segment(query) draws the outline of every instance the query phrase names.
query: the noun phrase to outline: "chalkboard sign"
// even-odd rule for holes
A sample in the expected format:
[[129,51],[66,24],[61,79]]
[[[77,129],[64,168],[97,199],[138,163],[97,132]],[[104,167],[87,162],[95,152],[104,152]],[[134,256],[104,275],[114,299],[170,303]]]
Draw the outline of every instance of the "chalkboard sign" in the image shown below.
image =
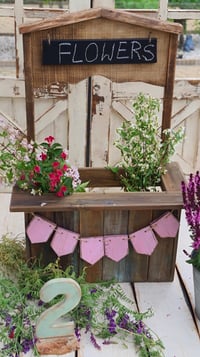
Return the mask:
[[43,40],[43,65],[77,65],[84,64],[126,64],[130,63],[134,64],[145,63],[157,63],[157,38],[142,38],[128,39],[117,39],[101,40],[97,39],[85,40],[68,40],[70,39],[62,40]]

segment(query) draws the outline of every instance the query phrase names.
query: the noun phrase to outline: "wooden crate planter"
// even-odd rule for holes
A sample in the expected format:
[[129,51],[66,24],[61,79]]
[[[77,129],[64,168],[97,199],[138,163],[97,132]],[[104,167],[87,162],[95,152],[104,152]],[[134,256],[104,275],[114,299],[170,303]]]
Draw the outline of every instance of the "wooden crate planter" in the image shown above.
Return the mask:
[[[15,188],[12,196],[10,208],[11,212],[17,212],[21,211],[25,212],[25,221],[26,227],[33,217],[32,213],[47,218],[58,226],[79,233],[81,237],[86,237],[111,235],[129,234],[147,226],[155,219],[158,218],[167,211],[173,211],[173,213],[179,220],[182,203],[182,199],[180,191],[180,183],[183,177],[176,163],[169,165],[168,172],[162,179],[163,192],[152,193],[148,192],[127,193],[121,192],[116,192],[104,193],[100,192],[78,193],[62,198],[58,198],[52,194],[46,194],[42,196],[32,196]],[[66,255],[60,258],[63,268],[72,264],[77,272],[81,271],[84,266],[87,266],[87,276],[89,281],[97,281],[115,279],[118,281],[172,281],[174,276],[175,265],[178,237],[178,233],[175,238],[160,238],[157,235],[158,244],[153,254],[149,256],[136,253],[129,242],[129,254],[123,259],[117,262],[105,257],[99,260],[96,264],[92,265],[85,263],[80,257],[80,245],[78,244],[73,254]],[[86,168],[80,170],[81,178],[90,180],[92,187],[114,187],[119,186],[119,183],[111,172],[105,169]],[[42,262],[44,265],[56,259],[56,255],[50,246],[52,237],[45,243],[32,244],[27,236],[27,257],[42,256]]]
[[[68,84],[75,84],[84,79],[95,75],[104,76],[114,82],[142,82],[163,87],[163,97],[162,130],[170,128],[177,45],[182,28],[179,24],[174,24],[136,15],[123,11],[104,9],[93,9],[76,13],[67,14],[59,18],[46,20],[21,26],[19,31],[23,34],[27,124],[28,137],[35,139],[35,126],[34,97],[40,94],[52,95],[51,87],[57,85],[59,89],[59,96],[67,97],[66,89]],[[33,197],[29,193],[21,192],[15,188],[12,195],[10,210],[14,212],[25,212],[25,228],[33,218],[32,213],[48,219],[60,227],[76,232],[82,237],[129,234],[147,226],[165,212],[170,211],[179,219],[182,202],[180,191],[180,183],[183,178],[181,173],[176,164],[172,164],[162,181],[163,192],[153,193],[94,192],[74,194],[61,200],[50,194],[39,197]],[[119,281],[172,281],[174,274],[178,235],[177,237],[161,239],[157,236],[158,243],[155,250],[151,256],[136,253],[129,243],[129,254],[118,263],[105,256],[93,265],[86,264],[80,257],[79,244],[74,252],[61,258],[62,267],[72,264],[78,272],[87,265],[88,281],[108,280],[114,278]],[[85,49],[83,62],[74,55],[69,55],[71,63],[60,62],[56,58],[54,63],[48,63],[50,55],[44,51],[43,42],[47,48],[55,40],[56,44],[66,42],[71,46],[78,46],[82,43]],[[83,182],[89,180],[92,187],[117,187],[119,183],[116,178],[108,169],[85,168],[80,171]],[[51,238],[46,243],[31,244],[27,237],[27,257],[42,256],[42,263],[46,264],[56,259],[56,255],[50,246]],[[110,63],[103,62],[108,56],[104,53],[98,58],[99,62],[88,57],[89,53],[85,48],[99,48],[101,42],[107,47],[109,38],[112,45],[118,48]],[[85,145],[85,162],[89,163],[92,159],[86,156],[91,154],[90,140]],[[90,109],[95,109],[95,95],[90,103]],[[87,125],[86,137],[90,136],[90,129]],[[46,64],[41,63],[44,54]],[[123,63],[124,54],[127,60]],[[137,48],[141,48],[141,52],[137,52]],[[135,48],[135,44],[140,47]]]

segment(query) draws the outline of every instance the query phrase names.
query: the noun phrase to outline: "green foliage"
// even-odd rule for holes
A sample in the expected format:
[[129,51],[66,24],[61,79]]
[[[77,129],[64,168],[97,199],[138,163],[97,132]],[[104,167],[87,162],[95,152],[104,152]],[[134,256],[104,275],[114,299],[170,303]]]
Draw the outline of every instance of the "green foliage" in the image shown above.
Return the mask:
[[7,274],[9,274],[13,271],[13,267],[15,269],[15,273],[17,273],[20,271],[21,267],[25,262],[25,250],[24,252],[25,247],[25,243],[20,237],[16,237],[12,238],[8,235],[4,235],[1,239],[0,244],[0,266],[5,268],[7,272]]
[[195,26],[195,31],[196,33],[200,33],[200,20],[196,20],[195,23],[194,28]]
[[[59,259],[42,268],[38,260],[33,260],[27,263],[24,259],[24,244],[9,237],[10,243],[5,238],[1,244],[1,249],[7,252],[7,260],[1,259],[1,267],[7,268],[7,261],[13,262],[13,248],[18,252],[15,263],[11,272],[15,276],[14,280],[1,276],[0,281],[0,339],[3,344],[0,354],[3,357],[12,357],[17,356],[22,352],[26,353],[32,348],[35,356],[39,356],[35,346],[35,324],[38,318],[43,311],[60,300],[59,296],[54,299],[50,304],[42,304],[39,298],[39,291],[46,281],[56,278],[72,278],[80,284],[82,294],[80,304],[67,315],[74,321],[76,326],[75,331],[76,336],[79,340],[81,333],[89,333],[91,341],[96,348],[101,349],[101,345],[97,343],[96,337],[103,338],[102,342],[106,344],[122,342],[125,347],[128,342],[134,342],[138,352],[138,356],[158,357],[162,357],[164,348],[161,341],[148,327],[144,322],[145,319],[152,316],[152,311],[140,312],[134,311],[134,306],[132,300],[128,298],[120,285],[112,282],[108,282],[96,284],[90,284],[86,282],[86,272],[85,268],[78,277],[72,266],[67,267],[66,270],[62,270],[60,266]],[[15,270],[15,266],[20,267],[20,269]]]
[[[158,9],[159,7],[159,1],[157,0],[115,0],[115,6],[116,8],[135,9]],[[169,0],[168,5],[168,7],[178,7],[181,9],[200,9],[200,5],[199,0],[189,0],[185,1],[179,0]]]
[[189,258],[186,262],[193,265],[196,269],[200,271],[200,249],[198,250],[194,251],[196,250],[194,250],[191,255],[190,260]]
[[134,9],[157,9],[159,6],[159,1],[157,0],[134,0],[115,0],[115,7],[117,8]]
[[[120,175],[122,187],[124,187],[125,191],[144,191],[149,189],[149,187],[160,185],[161,177],[166,171],[166,164],[170,161],[170,157],[174,154],[176,145],[183,137],[182,128],[175,132],[174,132],[169,129],[163,131],[164,140],[162,140],[159,128],[159,120],[158,116],[159,112],[160,104],[159,100],[148,95],[141,94],[134,100],[133,107],[134,121],[124,121],[121,127],[116,130],[120,137],[113,143],[121,151],[121,160],[117,166],[123,169],[122,173]],[[114,172],[118,171],[115,167]]]
[[199,0],[189,0],[185,1],[179,0],[169,0],[168,5],[170,7],[179,7],[181,9],[200,9],[200,5]]

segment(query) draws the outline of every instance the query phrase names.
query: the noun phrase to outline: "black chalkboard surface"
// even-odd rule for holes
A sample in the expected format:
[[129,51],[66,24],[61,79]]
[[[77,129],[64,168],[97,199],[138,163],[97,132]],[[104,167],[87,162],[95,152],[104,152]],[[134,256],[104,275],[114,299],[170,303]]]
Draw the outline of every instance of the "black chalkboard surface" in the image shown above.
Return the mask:
[[134,64],[147,63],[157,63],[157,38],[140,38],[132,39],[128,39],[117,39],[101,40],[97,39],[85,40],[68,40],[70,39],[62,40],[43,40],[42,64],[45,65],[59,65],[101,64],[126,64],[130,63]]

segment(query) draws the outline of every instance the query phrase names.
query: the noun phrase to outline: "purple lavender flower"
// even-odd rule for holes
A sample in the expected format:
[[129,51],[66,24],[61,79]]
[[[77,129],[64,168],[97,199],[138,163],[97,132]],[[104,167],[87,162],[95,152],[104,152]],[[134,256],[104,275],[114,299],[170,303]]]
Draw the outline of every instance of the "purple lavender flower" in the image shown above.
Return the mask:
[[32,339],[24,339],[24,342],[23,340],[21,344],[22,346],[22,350],[25,354],[30,351],[33,346],[33,342]]
[[44,303],[42,300],[38,300],[38,306],[42,306]]
[[129,314],[124,314],[122,318],[119,320],[118,325],[120,328],[128,330],[129,329],[129,325],[128,327],[130,320],[130,319],[128,315]]
[[140,321],[136,323],[136,329],[137,327],[136,331],[139,335],[140,334],[144,333],[145,329],[144,328],[144,324],[140,319]]
[[191,173],[189,178],[188,183],[182,182],[181,184],[182,194],[185,212],[186,219],[188,224],[191,235],[192,243],[192,248],[197,251],[200,249],[200,178],[199,171],[197,171],[195,175]]
[[75,335],[77,339],[78,342],[80,342],[81,334],[80,329],[77,325],[74,330],[75,331]]
[[93,333],[91,333],[90,338],[90,340],[95,348],[99,350],[101,350],[101,346],[97,343],[96,339]]
[[93,294],[97,292],[97,290],[98,289],[94,288],[90,290],[90,293]]
[[10,314],[6,314],[5,319],[5,325],[6,327],[10,326],[11,322],[12,322],[12,318]]
[[31,293],[28,293],[26,296],[28,300],[32,300],[33,297]]
[[116,333],[116,328],[117,326],[115,321],[114,318],[115,317],[117,312],[114,309],[110,310],[107,309],[105,313],[106,317],[108,321],[108,331],[112,334],[116,334],[117,332]]

